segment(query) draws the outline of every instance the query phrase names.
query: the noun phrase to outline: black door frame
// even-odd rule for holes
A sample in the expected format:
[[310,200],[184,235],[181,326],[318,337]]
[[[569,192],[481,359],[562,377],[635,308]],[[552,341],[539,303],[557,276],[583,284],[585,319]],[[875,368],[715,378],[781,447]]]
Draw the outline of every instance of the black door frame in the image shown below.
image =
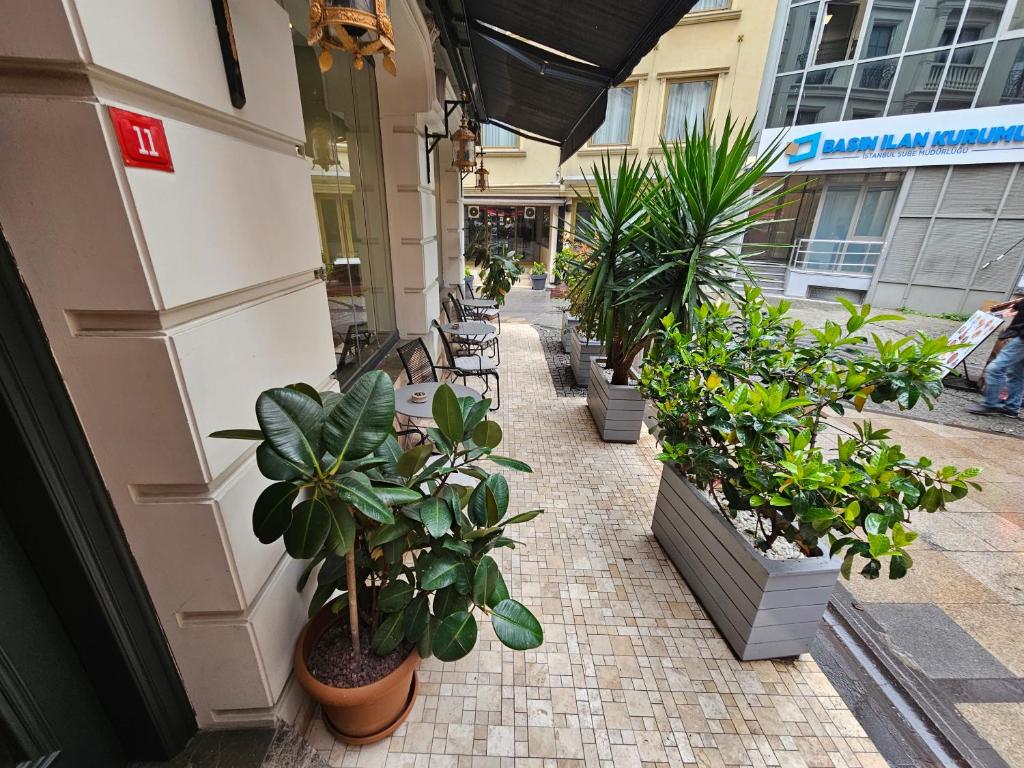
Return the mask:
[[196,720],[154,609],[51,352],[41,321],[19,274],[8,243],[0,227],[0,398],[13,416],[17,434],[7,437],[5,450],[15,453],[17,483],[5,483],[4,492],[11,502],[32,510],[32,515],[19,515],[16,533],[73,640],[84,667],[131,760],[167,760],[177,754],[196,730]]

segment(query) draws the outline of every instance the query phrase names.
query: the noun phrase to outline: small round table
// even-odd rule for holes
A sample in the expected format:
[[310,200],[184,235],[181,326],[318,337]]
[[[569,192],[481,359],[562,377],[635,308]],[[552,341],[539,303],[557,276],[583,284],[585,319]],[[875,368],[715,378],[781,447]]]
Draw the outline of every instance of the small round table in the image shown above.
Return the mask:
[[456,337],[481,337],[491,334],[495,334],[497,329],[494,325],[481,321],[464,321],[455,323],[446,323],[441,325],[442,330],[448,335]]
[[483,309],[496,308],[497,304],[494,300],[482,298],[474,298],[470,299],[464,299],[459,301],[465,307],[477,309]]
[[[425,383],[406,385],[395,391],[395,406],[398,413],[413,418],[432,419],[432,403],[434,394],[441,385],[441,382],[429,382]],[[457,397],[471,397],[475,400],[481,400],[480,393],[464,385],[454,384],[447,384],[454,392]],[[411,395],[415,392],[423,392],[427,394],[427,398],[423,403],[412,402]]]

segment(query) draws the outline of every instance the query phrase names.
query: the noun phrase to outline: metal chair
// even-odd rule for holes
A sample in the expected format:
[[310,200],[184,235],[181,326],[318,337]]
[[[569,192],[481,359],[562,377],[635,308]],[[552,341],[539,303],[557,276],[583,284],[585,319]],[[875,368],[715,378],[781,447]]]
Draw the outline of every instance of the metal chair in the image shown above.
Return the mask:
[[[433,361],[422,339],[416,339],[396,348],[396,350],[410,384],[433,383],[439,381]],[[426,432],[415,424],[410,417],[407,422],[408,427],[396,431],[398,437],[415,435],[417,444],[423,444],[428,438]],[[399,422],[401,427],[401,416]]]
[[357,357],[357,348],[368,345],[371,340],[373,335],[369,328],[368,323],[364,321],[359,321],[350,324],[347,329],[344,338],[341,354],[336,356],[336,366],[339,371],[345,365],[350,354]]
[[460,318],[454,305],[454,302],[451,293],[446,298],[441,301],[441,309],[446,323],[460,322]]
[[440,381],[437,375],[436,367],[422,338],[417,338],[398,347],[396,351],[401,361],[408,380],[410,384],[435,383]]
[[450,372],[453,377],[460,379],[465,385],[470,377],[482,379],[485,387],[483,394],[486,395],[490,389],[490,378],[494,379],[496,391],[496,403],[490,410],[498,410],[500,406],[500,378],[496,362],[491,358],[485,355],[460,355],[453,349],[452,342],[436,320],[432,320],[432,326],[438,331],[445,354],[450,364],[446,366],[433,366],[437,369],[442,369]]
[[[501,319],[500,310],[497,306],[484,308],[466,307],[463,304],[462,311],[473,319],[492,323],[497,322],[499,335],[501,330]],[[470,291],[470,298],[477,298]]]
[[[497,363],[500,364],[500,345],[496,333],[490,333],[483,335],[464,335],[453,332],[452,341],[459,346],[482,353],[490,353],[491,357],[496,357]],[[442,303],[443,311],[448,323],[457,322],[485,322],[479,316],[474,314],[457,299],[454,294],[450,293]]]

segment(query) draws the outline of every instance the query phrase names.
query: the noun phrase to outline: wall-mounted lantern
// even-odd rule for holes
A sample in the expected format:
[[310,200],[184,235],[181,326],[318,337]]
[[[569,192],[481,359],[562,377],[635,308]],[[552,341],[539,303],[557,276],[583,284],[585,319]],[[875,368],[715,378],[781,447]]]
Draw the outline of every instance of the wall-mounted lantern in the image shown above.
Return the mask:
[[[447,129],[449,119],[457,107],[463,107],[463,116],[459,128],[451,134],[450,138],[453,143],[453,167],[458,168],[463,178],[475,168],[475,153],[476,133],[470,129],[465,113],[465,107],[469,103],[468,96],[463,92],[462,99],[457,101],[449,100],[444,100],[444,123]],[[431,153],[441,139],[449,138],[448,133],[434,133],[427,129],[424,134],[424,146],[426,158],[427,184],[431,182]]]
[[363,69],[364,58],[379,53],[383,53],[382,66],[392,75],[396,75],[396,67],[393,57],[395,51],[394,34],[387,0],[310,0],[309,11],[310,29],[308,37],[308,45],[320,45],[321,51],[318,60],[321,71],[328,72],[333,62],[331,47],[351,53],[355,69]]
[[469,128],[465,116],[463,116],[460,126],[450,137],[453,144],[453,166],[462,172],[475,170],[476,165],[476,144],[477,138],[476,133]]
[[483,152],[481,149],[479,156],[479,165],[475,171],[476,177],[476,189],[480,192],[485,192],[488,188],[488,181],[489,171],[484,166],[484,161]]

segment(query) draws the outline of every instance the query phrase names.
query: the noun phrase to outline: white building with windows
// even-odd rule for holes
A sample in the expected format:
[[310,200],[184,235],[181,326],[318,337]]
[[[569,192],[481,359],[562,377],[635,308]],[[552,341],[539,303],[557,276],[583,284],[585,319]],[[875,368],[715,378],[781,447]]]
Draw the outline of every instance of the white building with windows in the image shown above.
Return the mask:
[[887,307],[906,307],[927,312],[972,312],[985,302],[1007,298],[1020,283],[1024,262],[1024,17],[1024,0],[780,0],[760,102],[763,150],[778,142],[786,148],[774,171],[788,175],[789,205],[769,224],[747,238],[751,262],[767,290],[797,297],[826,298],[838,295]]

